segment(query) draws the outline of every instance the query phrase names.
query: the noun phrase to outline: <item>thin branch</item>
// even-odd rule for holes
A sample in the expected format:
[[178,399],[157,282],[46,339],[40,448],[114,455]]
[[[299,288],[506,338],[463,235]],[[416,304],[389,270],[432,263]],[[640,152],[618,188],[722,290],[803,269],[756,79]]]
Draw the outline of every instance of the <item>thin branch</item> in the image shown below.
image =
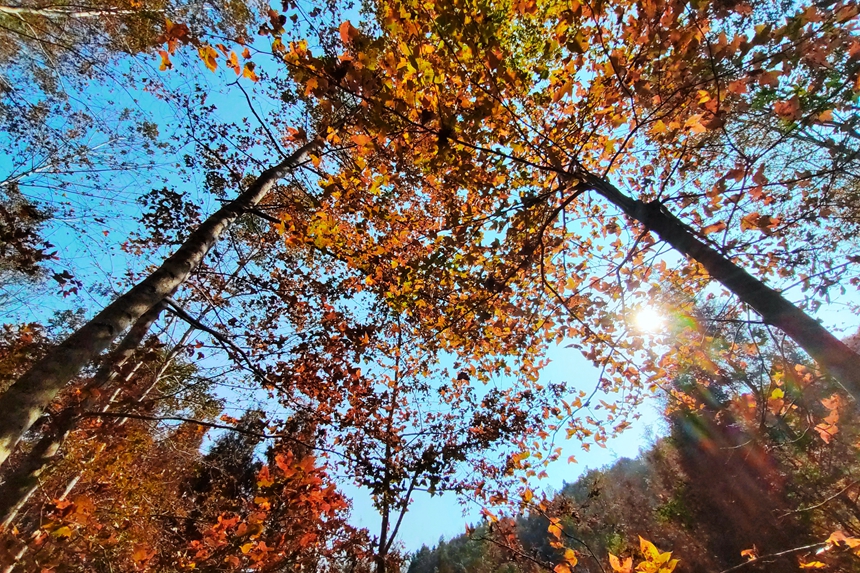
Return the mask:
[[817,504],[809,507],[801,508],[791,511],[789,511],[779,516],[780,519],[791,514],[811,511],[820,508],[843,494],[858,484],[858,481],[853,481],[841,490],[825,499]]
[[94,417],[104,417],[127,418],[153,422],[172,421],[194,424],[214,429],[226,430],[263,439],[280,439],[292,442],[307,448],[328,453],[353,461],[350,457],[338,451],[310,444],[296,438],[291,434],[271,434],[243,429],[233,426],[189,418],[174,416],[151,416],[127,412],[100,412],[86,411],[81,416]]
[[828,542],[826,541],[787,550],[762,556],[745,562],[720,572],[721,573],[728,573],[739,570],[747,566],[760,563],[770,559],[800,552],[825,546]]

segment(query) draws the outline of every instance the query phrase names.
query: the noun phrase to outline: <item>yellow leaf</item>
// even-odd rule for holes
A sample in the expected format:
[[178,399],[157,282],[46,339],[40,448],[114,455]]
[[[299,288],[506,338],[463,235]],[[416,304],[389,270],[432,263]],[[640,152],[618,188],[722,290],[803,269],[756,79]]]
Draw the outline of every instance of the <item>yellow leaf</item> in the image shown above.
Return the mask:
[[569,565],[565,563],[559,563],[559,564],[555,566],[553,570],[554,570],[555,573],[572,573]]
[[255,64],[252,62],[247,62],[244,66],[243,72],[243,76],[255,82],[259,80],[258,76],[254,73]]
[[51,533],[54,537],[61,538],[69,538],[73,534],[73,530],[68,526],[62,526]]
[[533,492],[529,489],[527,487],[522,496],[524,501],[524,502],[529,503],[533,498]]
[[550,523],[547,531],[554,537],[557,539],[561,539],[562,532],[561,528],[555,523]]
[[361,147],[367,146],[371,142],[371,138],[362,134],[358,134],[351,137],[351,140],[357,145]]
[[243,554],[247,554],[253,547],[254,546],[254,542],[249,542],[241,546],[240,545],[240,550],[241,550]]
[[770,396],[771,399],[780,399],[784,397],[785,395],[784,391],[780,388],[775,388],[772,392]]
[[198,52],[201,58],[204,62],[207,68],[211,71],[215,71],[217,68],[217,61],[218,53],[215,49],[208,45],[204,45],[199,48]]
[[647,540],[639,536],[640,544],[640,549],[643,554],[650,560],[656,560],[660,558],[660,553],[654,544]]
[[652,133],[659,134],[665,132],[667,128],[666,124],[661,120],[657,120],[653,125],[651,129]]
[[574,550],[567,548],[564,553],[564,558],[571,568],[577,565],[578,561],[576,554]]
[[802,569],[817,569],[824,568],[828,565],[819,561],[814,561],[810,562],[801,562],[798,566]]
[[231,51],[227,60],[226,64],[229,68],[233,69],[237,76],[241,74],[241,69],[239,65],[237,55],[235,51]]

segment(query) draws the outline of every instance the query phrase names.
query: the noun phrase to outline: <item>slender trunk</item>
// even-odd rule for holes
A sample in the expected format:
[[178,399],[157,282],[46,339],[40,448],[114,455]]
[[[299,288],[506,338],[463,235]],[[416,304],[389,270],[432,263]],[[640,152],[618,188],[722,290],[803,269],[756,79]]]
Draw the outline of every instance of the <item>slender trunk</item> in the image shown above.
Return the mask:
[[627,196],[604,179],[589,177],[585,182],[587,186],[621,209],[626,215],[639,222],[679,252],[702,265],[711,276],[759,314],[765,323],[775,326],[788,335],[816,361],[818,365],[835,377],[855,400],[860,400],[860,356],[832,334],[819,323],[785,298],[777,291],[769,287],[712,247],[699,239],[693,230],[668,211],[657,201],[646,203]]
[[[52,428],[47,431],[10,475],[5,479],[0,489],[0,518],[3,526],[7,528],[38,487],[38,479],[48,465],[52,463],[62,444],[75,425],[81,411],[89,410],[96,406],[97,394],[89,391],[105,386],[133,355],[167,304],[162,301],[140,317],[88,384],[83,392],[87,397],[82,404],[67,406],[53,421]],[[105,409],[114,401],[122,387],[121,385],[105,405]],[[132,371],[126,377],[126,382],[133,375]]]
[[37,8],[32,8],[0,5],[0,14],[7,14],[20,17],[25,16],[41,16],[51,18],[76,18],[80,19],[95,18],[99,18],[109,16],[130,15],[151,12],[155,13],[164,12],[164,10],[136,10],[103,8],[79,9],[61,6]]
[[242,214],[262,200],[278,181],[300,162],[307,154],[320,146],[323,140],[318,138],[306,144],[277,165],[264,171],[248,189],[211,216],[192,233],[174,254],[149,276],[111,304],[49,353],[9,388],[0,398],[0,465],[6,460],[19,439],[41,415],[60,390],[89,363],[108,347],[116,337],[156,304],[180,286],[198,265],[223,233]]
[[[168,352],[164,362],[155,374],[152,382],[136,400],[137,405],[143,402],[158,384],[172,361],[180,352],[195,329],[193,327],[188,329],[177,344]],[[73,478],[69,481],[58,499],[63,501],[69,496],[81,479],[85,471],[82,467]],[[13,561],[0,573],[12,573],[16,566],[29,550],[30,545],[26,543],[15,556]],[[20,503],[3,523],[3,527],[8,529],[27,500],[37,488],[35,486],[28,494],[27,499]],[[107,447],[107,441],[103,441],[85,464],[92,464]],[[106,412],[119,396],[122,386],[118,386],[101,411]],[[131,418],[123,417],[113,426],[119,428]],[[125,383],[133,376],[134,370],[125,376]],[[203,314],[212,309],[211,305]]]

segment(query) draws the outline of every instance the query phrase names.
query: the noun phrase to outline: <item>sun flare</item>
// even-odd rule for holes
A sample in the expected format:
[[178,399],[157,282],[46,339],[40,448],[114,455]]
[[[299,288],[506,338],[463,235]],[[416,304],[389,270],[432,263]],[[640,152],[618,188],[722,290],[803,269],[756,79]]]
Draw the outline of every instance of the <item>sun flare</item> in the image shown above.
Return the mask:
[[654,333],[662,330],[666,323],[665,317],[656,309],[652,307],[642,307],[636,314],[635,319],[636,327],[641,331],[650,333]]

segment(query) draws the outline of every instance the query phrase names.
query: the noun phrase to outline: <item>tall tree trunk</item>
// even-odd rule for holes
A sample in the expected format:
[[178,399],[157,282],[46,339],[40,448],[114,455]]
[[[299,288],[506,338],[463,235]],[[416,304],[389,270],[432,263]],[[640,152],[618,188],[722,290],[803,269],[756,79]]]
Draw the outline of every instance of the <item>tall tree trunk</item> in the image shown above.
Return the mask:
[[777,291],[767,286],[721,253],[698,238],[692,229],[667,210],[657,201],[647,203],[627,196],[605,179],[590,176],[585,178],[584,184],[621,209],[624,214],[640,223],[679,252],[702,265],[711,276],[759,314],[764,322],[780,329],[790,337],[802,348],[824,369],[837,379],[854,399],[860,401],[860,356],[832,334],[819,323],[785,298]]
[[223,233],[241,215],[261,201],[279,180],[300,162],[306,155],[322,145],[323,139],[317,138],[300,148],[280,163],[264,171],[250,187],[203,222],[186,240],[158,269],[111,304],[49,353],[9,388],[0,398],[0,465],[6,460],[21,437],[41,415],[59,391],[86,365],[98,357],[112,342],[115,338],[151,308],[181,285],[198,265]]
[[0,5],[0,14],[6,14],[13,15],[17,17],[28,16],[39,16],[51,18],[101,18],[112,16],[131,15],[145,13],[163,13],[165,10],[137,10],[102,8],[94,8],[90,9],[58,6],[54,7],[33,8],[14,6]]
[[[81,412],[97,406],[97,394],[91,391],[105,386],[133,355],[167,304],[163,301],[155,305],[148,312],[141,316],[86,386],[83,393],[86,397],[81,404],[69,405],[55,418],[49,430],[41,437],[0,487],[0,522],[7,528],[20,509],[30,498],[38,486],[38,479],[48,465],[52,463],[66,437],[74,427]],[[106,407],[110,405],[112,399],[107,402]],[[129,372],[127,379],[133,374]]]

